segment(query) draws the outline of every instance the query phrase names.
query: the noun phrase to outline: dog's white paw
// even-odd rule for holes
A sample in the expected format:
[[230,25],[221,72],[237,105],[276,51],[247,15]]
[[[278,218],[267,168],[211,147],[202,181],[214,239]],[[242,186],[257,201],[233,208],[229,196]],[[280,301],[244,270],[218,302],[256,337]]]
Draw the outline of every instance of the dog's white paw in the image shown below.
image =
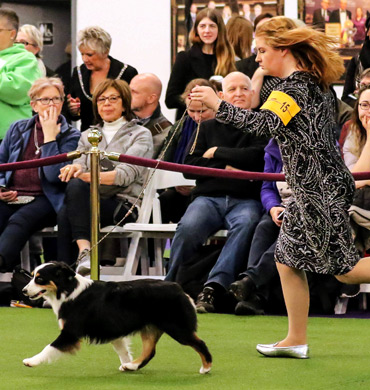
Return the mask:
[[210,372],[211,370],[211,366],[210,366],[207,368],[206,368],[203,366],[201,366],[199,373],[202,374],[206,374]]
[[23,364],[26,366],[30,367],[34,367],[40,364],[40,363],[37,358],[36,360],[33,356],[32,358],[28,358],[23,360]]
[[123,364],[119,367],[120,372],[121,371],[134,371],[138,370],[139,365],[134,363],[129,363],[131,362]]

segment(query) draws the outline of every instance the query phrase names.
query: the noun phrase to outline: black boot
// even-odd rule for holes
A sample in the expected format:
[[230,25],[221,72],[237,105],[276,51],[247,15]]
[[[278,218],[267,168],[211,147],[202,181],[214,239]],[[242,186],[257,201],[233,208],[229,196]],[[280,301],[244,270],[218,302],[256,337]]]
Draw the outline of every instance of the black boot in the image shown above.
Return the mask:
[[256,286],[253,281],[249,276],[245,276],[243,279],[235,281],[230,285],[229,290],[234,296],[238,301],[246,301],[251,294],[256,290]]

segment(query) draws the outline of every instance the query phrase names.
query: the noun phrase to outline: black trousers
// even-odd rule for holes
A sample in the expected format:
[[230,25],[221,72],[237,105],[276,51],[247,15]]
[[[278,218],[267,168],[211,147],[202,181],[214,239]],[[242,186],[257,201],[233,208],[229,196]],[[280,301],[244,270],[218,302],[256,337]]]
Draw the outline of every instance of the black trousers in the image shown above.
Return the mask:
[[56,214],[53,207],[48,199],[44,195],[36,196],[32,202],[23,205],[9,204],[5,202],[0,202],[0,255],[2,256],[6,270],[12,270],[19,262],[20,256],[20,252],[33,233],[46,227],[55,226],[56,222]]
[[[75,262],[77,253],[75,243],[76,240],[83,239],[90,241],[90,233],[91,229],[90,222],[90,184],[78,179],[71,179],[66,188],[64,204],[58,214],[58,261],[63,261],[70,265]],[[115,224],[114,220],[120,220],[125,214],[127,210],[124,206],[117,214],[117,209],[121,206],[121,201],[115,196],[107,199],[100,199],[100,226],[103,227]],[[125,223],[131,222],[135,222],[137,215],[133,213],[125,221]]]

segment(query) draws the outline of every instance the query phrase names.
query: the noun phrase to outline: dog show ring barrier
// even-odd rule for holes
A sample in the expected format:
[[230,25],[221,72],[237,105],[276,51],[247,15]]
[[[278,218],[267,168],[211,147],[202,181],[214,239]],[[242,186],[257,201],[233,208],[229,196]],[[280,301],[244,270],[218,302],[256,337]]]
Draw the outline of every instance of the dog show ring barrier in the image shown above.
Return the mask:
[[[99,270],[98,247],[99,243],[109,235],[109,231],[99,242],[100,222],[100,199],[99,195],[100,179],[100,157],[104,156],[112,160],[146,167],[154,168],[153,172],[158,169],[198,175],[245,180],[272,181],[285,181],[285,174],[239,171],[234,171],[185,165],[115,153],[107,153],[99,150],[98,145],[102,138],[100,131],[93,127],[89,130],[88,139],[92,146],[90,150],[86,152],[74,151],[50,157],[18,162],[0,164],[0,172],[41,167],[70,161],[80,157],[83,154],[90,154],[91,167],[90,200],[91,236],[91,279],[95,280],[99,280]],[[152,178],[152,173],[144,184],[140,194],[133,206],[116,226],[117,226],[125,220],[141,197],[146,187]],[[370,172],[353,173],[354,180],[361,180],[370,179]]]

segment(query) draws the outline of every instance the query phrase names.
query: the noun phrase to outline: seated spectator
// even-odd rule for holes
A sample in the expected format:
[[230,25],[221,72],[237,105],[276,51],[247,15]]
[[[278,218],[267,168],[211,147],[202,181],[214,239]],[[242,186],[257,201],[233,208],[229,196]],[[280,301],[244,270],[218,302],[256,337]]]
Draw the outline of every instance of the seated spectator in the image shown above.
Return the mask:
[[366,29],[366,35],[365,40],[361,49],[359,53],[351,59],[348,65],[346,75],[345,81],[343,89],[342,100],[352,107],[355,105],[357,97],[355,96],[355,92],[358,87],[360,83],[360,77],[363,72],[368,68],[370,68],[370,40],[369,36],[370,24],[370,16],[366,21],[365,25]]
[[[27,241],[33,233],[48,226],[54,226],[56,222],[56,215],[63,203],[65,185],[58,180],[59,170],[67,163],[61,163],[40,168],[20,169],[15,171],[0,172],[0,183],[2,187],[0,194],[0,267],[1,272],[13,270],[19,261],[19,254]],[[75,150],[81,133],[69,125],[64,117],[60,115],[64,98],[64,91],[62,81],[56,78],[41,78],[34,82],[29,92],[32,108],[37,114],[30,119],[20,120],[12,124],[0,146],[0,163],[9,163],[19,161],[25,161],[54,156]]]
[[225,26],[220,12],[213,9],[206,8],[197,13],[195,23],[189,35],[192,47],[188,50],[178,53],[171,74],[168,84],[165,101],[168,108],[174,108],[178,109],[176,119],[179,119],[186,108],[181,97],[187,84],[192,80],[196,78],[203,78],[208,80],[213,74],[224,76],[235,70],[235,61],[233,49],[227,38]]
[[[194,142],[195,132],[198,125],[202,122],[214,118],[215,114],[213,110],[209,109],[200,103],[195,101],[191,102],[188,95],[193,88],[197,85],[212,86],[210,81],[203,79],[194,79],[188,83],[182,96],[187,108],[187,115],[182,122],[178,121],[172,126],[168,134],[163,147],[164,153],[163,160],[182,164],[184,161]],[[177,223],[183,215],[190,202],[191,186],[177,186],[165,190],[159,197],[161,207],[162,223]]]
[[[358,99],[355,105],[353,113],[353,118],[349,127],[349,130],[343,146],[343,155],[345,163],[351,172],[360,172],[367,171],[367,165],[369,160],[370,138],[370,90],[369,86],[363,86],[358,93]],[[351,225],[355,239],[355,244],[361,255],[370,249],[370,207],[369,198],[370,180],[361,180],[356,182],[356,191],[352,205],[349,210],[351,221]],[[359,285],[344,285],[341,294],[342,297],[351,297],[356,296],[359,292]]]
[[30,118],[32,114],[28,92],[31,87],[33,82],[40,77],[40,73],[35,56],[26,50],[23,45],[13,45],[18,31],[19,21],[17,14],[9,8],[0,8],[0,29],[1,33],[0,50],[0,61],[1,65],[0,82],[1,87],[0,90],[0,141],[4,138],[6,132],[11,124],[18,119]]
[[[103,137],[99,145],[100,151],[121,153],[148,158],[152,158],[153,148],[153,143],[150,131],[132,121],[134,115],[131,110],[131,94],[128,84],[121,80],[112,80],[108,79],[97,86],[93,96],[93,107],[95,116]],[[59,235],[58,240],[58,260],[73,264],[73,242],[76,242],[79,251],[77,271],[84,276],[90,273],[90,161],[87,155],[83,155],[72,164],[61,169],[60,180],[67,183],[65,202],[58,216]],[[139,166],[112,161],[105,157],[101,159],[100,186],[101,227],[108,226],[119,222],[130,208],[140,193],[143,182],[144,168]],[[78,145],[79,151],[87,151],[91,149],[91,145],[88,140],[88,132],[83,132]],[[137,218],[137,209],[124,221],[134,223]]]
[[77,39],[77,45],[82,57],[84,64],[80,66],[75,67],[73,71],[69,95],[67,96],[69,109],[75,120],[81,119],[81,131],[88,129],[93,123],[93,117],[92,96],[96,87],[106,79],[121,79],[129,83],[134,76],[138,74],[137,70],[131,66],[123,63],[109,56],[112,40],[108,32],[97,26],[92,26],[79,31]]
[[[260,189],[261,183],[247,180],[225,179],[214,177],[184,175],[190,178],[196,178],[196,186],[192,192],[193,199],[179,223],[175,235],[171,248],[170,265],[166,280],[175,281],[179,266],[183,264],[195,254],[212,233],[224,228],[228,230],[227,240],[215,265],[212,269],[204,286],[203,291],[199,294],[196,305],[198,312],[215,312],[217,305],[217,300],[221,300],[229,286],[235,279],[248,255],[250,244],[254,230],[261,216]],[[232,126],[223,124],[213,119],[201,124],[194,152],[189,154],[185,160],[185,164],[223,169],[241,169],[249,171],[263,171],[263,149],[266,144],[266,140],[240,131]],[[247,109],[251,107],[252,92],[250,78],[239,72],[234,72],[225,77],[223,84],[223,99],[241,108]]]
[[39,69],[41,73],[41,76],[46,77],[44,76],[50,77],[55,76],[55,72],[50,69],[51,68],[46,67],[42,60],[43,41],[43,37],[41,31],[34,26],[29,24],[25,24],[20,27],[17,34],[15,43],[22,44],[26,50],[34,54],[37,60]]
[[[355,99],[357,99],[359,89],[365,88],[369,86],[370,86],[370,68],[366,69],[365,69],[359,77],[359,81],[358,86],[354,92],[353,97]],[[352,123],[352,118],[349,118],[342,126],[339,139],[339,145],[342,152],[343,154],[343,147],[344,143],[349,131],[350,127]]]
[[129,85],[131,90],[132,99],[131,106],[132,110],[139,120],[138,124],[142,125],[151,131],[153,138],[154,151],[153,158],[157,158],[158,155],[169,129],[172,124],[169,120],[165,118],[161,111],[159,100],[161,95],[162,88],[162,84],[159,78],[155,75],[151,73],[145,73],[134,76]]
[[[276,243],[282,221],[282,214],[287,203],[291,195],[291,191],[286,182],[278,182],[264,181],[262,185],[261,194],[261,200],[265,213],[256,228],[253,238],[247,264],[247,269],[239,275],[239,279],[230,285],[230,290],[237,300],[239,301],[235,308],[235,314],[240,315],[263,314],[269,295],[269,289],[271,281],[278,275],[274,259],[274,255]],[[265,160],[264,173],[282,173],[283,165],[279,148],[275,140],[271,139],[265,149]]]

